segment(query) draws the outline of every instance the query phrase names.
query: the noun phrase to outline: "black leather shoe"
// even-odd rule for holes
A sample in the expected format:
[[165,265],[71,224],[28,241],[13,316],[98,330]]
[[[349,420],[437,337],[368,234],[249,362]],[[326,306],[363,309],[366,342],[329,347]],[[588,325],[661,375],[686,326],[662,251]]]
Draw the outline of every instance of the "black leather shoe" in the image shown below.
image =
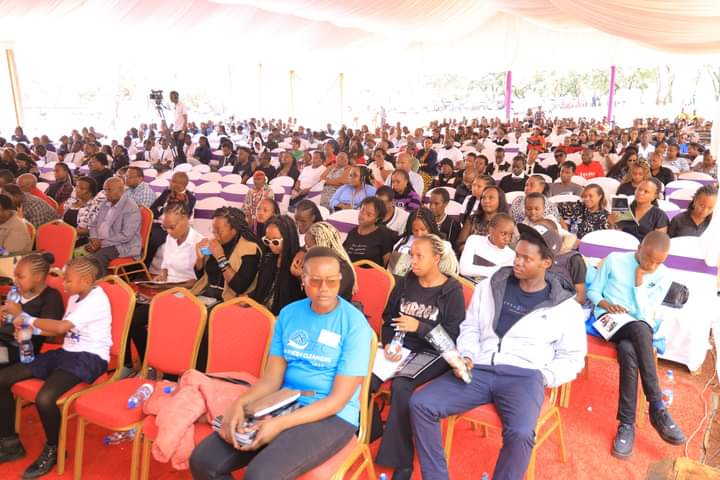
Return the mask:
[[393,473],[392,480],[411,480],[413,472],[413,468],[396,468]]
[[674,421],[667,410],[668,409],[663,408],[650,412],[650,420],[652,425],[656,430],[662,439],[666,442],[673,445],[681,445],[687,443],[687,438],[678,425]]
[[612,451],[612,455],[617,458],[624,460],[629,458],[632,454],[635,437],[635,430],[633,425],[620,423],[617,433],[613,442]]
[[25,456],[26,452],[22,444],[17,436],[0,438],[0,463],[10,462],[16,460]]
[[53,469],[57,462],[57,446],[50,446],[46,444],[44,447],[42,452],[38,458],[24,471],[22,478],[24,480],[38,478],[47,474]]

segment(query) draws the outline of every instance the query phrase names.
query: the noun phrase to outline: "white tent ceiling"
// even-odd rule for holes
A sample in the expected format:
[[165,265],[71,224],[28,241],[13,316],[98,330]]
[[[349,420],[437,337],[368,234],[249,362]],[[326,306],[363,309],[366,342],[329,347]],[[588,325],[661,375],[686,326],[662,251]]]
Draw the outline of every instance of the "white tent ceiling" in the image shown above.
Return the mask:
[[71,46],[113,53],[149,47],[158,53],[168,49],[232,61],[273,61],[287,65],[332,62],[340,67],[356,65],[413,65],[425,71],[530,69],[566,66],[577,68],[604,67],[610,64],[676,62],[680,55],[720,55],[720,0],[342,0],[35,0],[0,0],[0,39],[19,44],[39,44],[50,51]]

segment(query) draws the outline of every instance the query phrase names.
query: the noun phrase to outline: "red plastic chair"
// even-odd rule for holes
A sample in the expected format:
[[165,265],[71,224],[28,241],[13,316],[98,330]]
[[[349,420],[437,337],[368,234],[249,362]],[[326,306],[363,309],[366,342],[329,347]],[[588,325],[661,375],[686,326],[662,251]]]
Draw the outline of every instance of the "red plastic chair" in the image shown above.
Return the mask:
[[41,225],[37,230],[36,243],[36,249],[51,252],[54,256],[55,260],[52,266],[56,268],[63,268],[72,257],[77,235],[76,229],[67,223],[58,220]]
[[[266,308],[247,297],[243,296],[218,305],[211,312],[208,329],[208,353],[207,372],[246,372],[259,379],[265,366],[274,329],[275,317]],[[154,415],[148,415],[143,422],[142,432],[143,438],[141,468],[141,480],[150,479],[151,448],[158,432]],[[205,423],[195,423],[195,440],[196,444],[212,433],[211,427]]]
[[[97,379],[93,386],[82,383],[71,389],[58,399],[57,404],[61,409],[61,426],[59,438],[57,471],[59,476],[64,473],[66,456],[67,426],[71,411],[70,410],[79,393],[99,386],[116,378],[120,371],[116,371],[111,379],[109,372],[118,365],[123,365],[127,336],[135,304],[135,295],[126,283],[116,276],[108,276],[98,282],[98,286],[104,290],[110,301],[112,316],[112,323],[111,330],[113,343],[110,352],[110,359],[108,372]],[[15,384],[11,389],[16,398],[16,432],[20,432],[21,419],[23,402],[34,402],[38,393],[44,382],[38,379],[29,379]]]
[[358,286],[358,293],[353,296],[353,300],[360,302],[371,326],[377,335],[380,335],[383,320],[382,315],[392,290],[395,285],[394,277],[384,268],[374,262],[367,260],[360,260],[354,263]]
[[[298,480],[343,480],[347,474],[353,479],[359,478],[363,471],[367,471],[365,478],[372,479],[376,478],[372,455],[369,448],[372,417],[372,411],[369,399],[370,384],[375,355],[378,343],[375,334],[371,340],[369,364],[367,373],[362,383],[359,399],[360,403],[360,419],[358,435],[354,437],[337,453],[317,467],[298,477]],[[354,474],[348,473],[354,469]]]
[[[537,436],[526,475],[526,480],[534,480],[535,476],[536,454],[537,450],[554,431],[558,431],[560,444],[561,462],[566,463],[566,452],[560,412],[556,404],[558,392],[557,388],[553,388],[549,397],[546,395],[535,429]],[[460,421],[468,421],[474,426],[483,426],[483,436],[487,436],[487,428],[502,430],[503,424],[494,404],[490,403],[475,408],[462,414],[448,417],[445,441],[445,458],[449,465],[455,426]]]
[[31,239],[31,245],[34,246],[36,237],[36,229],[33,224],[26,220],[24,220],[26,228],[27,228],[29,235]]
[[137,259],[130,257],[121,257],[113,260],[108,264],[108,269],[114,273],[129,281],[129,275],[136,273],[144,273],[148,281],[151,277],[144,262],[146,258],[150,235],[154,216],[152,212],[149,208],[143,206],[139,206],[141,217],[141,227],[140,232],[142,243],[141,257]]
[[[141,430],[143,416],[142,408],[128,409],[127,400],[142,383],[154,383],[147,379],[148,368],[152,367],[156,369],[160,379],[163,373],[179,375],[195,366],[199,347],[206,323],[207,309],[194,295],[186,289],[177,287],[163,292],[154,297],[150,305],[147,346],[147,353],[139,376],[134,378],[117,379],[79,394],[75,402],[75,410],[78,416],[74,470],[74,478],[78,480],[82,477],[82,470],[85,427],[87,423],[93,423],[113,431],[126,431],[135,428],[137,432],[133,443],[130,479],[135,480],[137,476],[140,447]],[[121,349],[124,353],[124,342]]]
[[473,294],[474,294],[475,284],[469,280],[460,276],[455,277],[460,283],[462,285],[465,305],[465,309],[467,310],[470,304]]

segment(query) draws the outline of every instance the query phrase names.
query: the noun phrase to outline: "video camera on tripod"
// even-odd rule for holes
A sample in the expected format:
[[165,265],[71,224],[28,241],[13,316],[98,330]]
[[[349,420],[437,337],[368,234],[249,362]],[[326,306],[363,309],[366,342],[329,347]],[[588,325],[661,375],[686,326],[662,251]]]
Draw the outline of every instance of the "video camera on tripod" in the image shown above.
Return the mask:
[[162,105],[163,97],[163,90],[151,90],[149,97],[150,100],[155,102],[156,106],[160,107]]
[[155,107],[162,121],[163,129],[163,133],[166,135],[169,142],[170,149],[172,156],[173,164],[171,168],[174,167],[178,157],[178,153],[176,144],[176,140],[171,132],[169,131],[164,111],[163,98],[163,90],[156,90],[152,89],[149,95],[149,99],[155,103]]

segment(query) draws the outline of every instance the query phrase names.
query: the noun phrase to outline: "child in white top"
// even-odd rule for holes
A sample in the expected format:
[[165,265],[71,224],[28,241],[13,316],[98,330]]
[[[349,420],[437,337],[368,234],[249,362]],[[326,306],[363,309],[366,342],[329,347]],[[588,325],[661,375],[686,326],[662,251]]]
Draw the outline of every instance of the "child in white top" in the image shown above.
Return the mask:
[[460,260],[460,274],[477,281],[489,277],[502,267],[512,265],[515,258],[515,252],[509,247],[515,228],[515,223],[510,215],[503,213],[497,213],[491,219],[488,225],[488,236],[471,235],[466,242]]

